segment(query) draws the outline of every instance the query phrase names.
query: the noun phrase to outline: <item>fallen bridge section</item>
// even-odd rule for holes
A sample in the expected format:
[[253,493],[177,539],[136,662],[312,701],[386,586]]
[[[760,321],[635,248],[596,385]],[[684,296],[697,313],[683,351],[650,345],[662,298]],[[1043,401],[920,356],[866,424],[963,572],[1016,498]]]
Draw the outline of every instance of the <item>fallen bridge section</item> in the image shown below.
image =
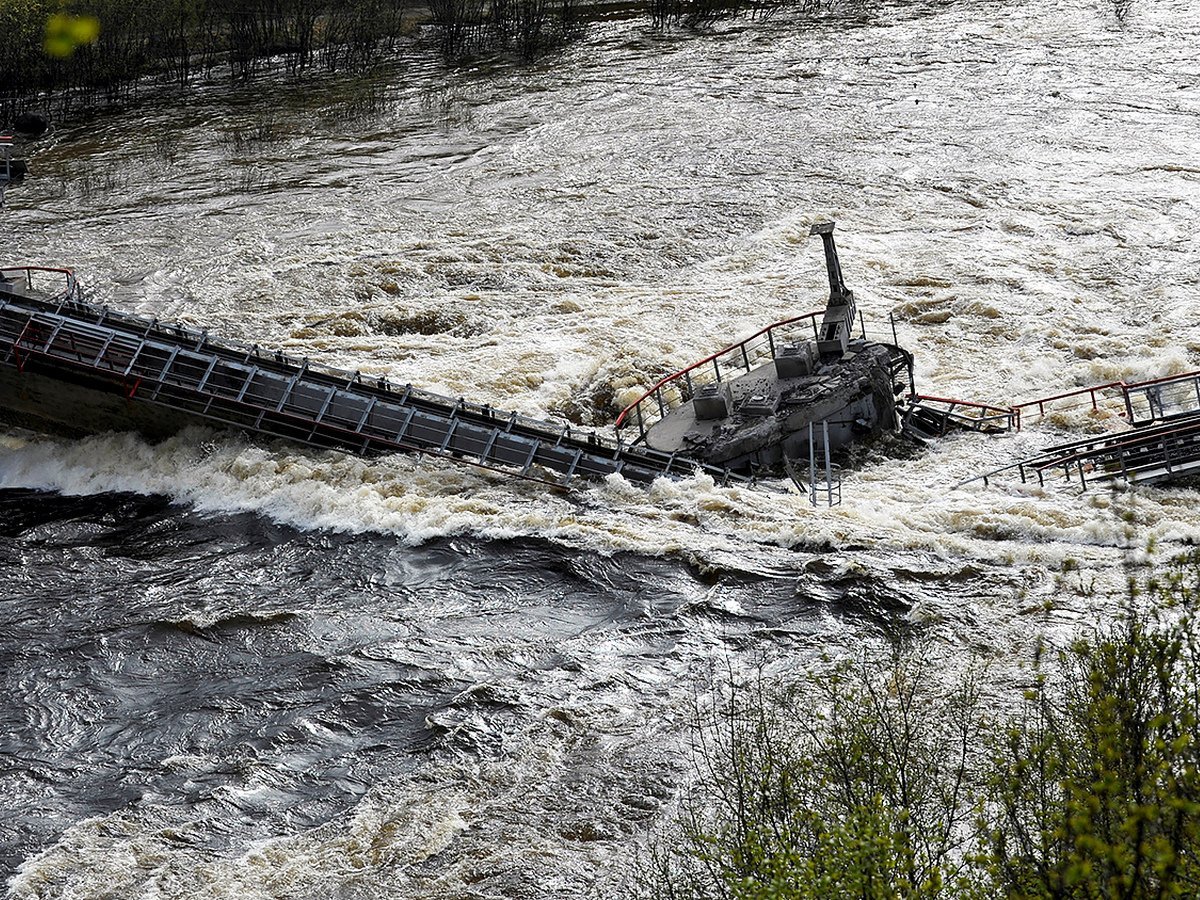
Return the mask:
[[[703,470],[720,483],[750,480],[745,476],[680,455],[665,453],[538,420],[376,378],[340,371],[259,348],[210,338],[209,334],[127,315],[85,303],[69,270],[0,269],[0,406],[14,414],[74,431],[125,430],[166,433],[192,423],[229,427],[318,448],[336,448],[364,455],[409,452],[427,454],[559,486],[619,474],[634,482],[647,483],[659,477],[682,478]],[[27,290],[34,271],[60,272],[67,281],[63,293],[43,300]]]
[[994,433],[1014,430],[1017,417],[1012,408],[956,399],[914,394],[905,400],[900,411],[901,426],[904,431],[922,440],[930,440],[943,437],[951,430],[963,430],[984,433]]
[[1085,489],[1097,483],[1156,484],[1200,475],[1200,413],[1175,418],[1168,422],[1145,425],[1116,434],[1080,440],[1047,448],[1035,456],[962,482],[957,487],[981,480],[985,485],[1004,477],[1018,477],[1022,483],[1037,482],[1044,485],[1048,476],[1075,482]]

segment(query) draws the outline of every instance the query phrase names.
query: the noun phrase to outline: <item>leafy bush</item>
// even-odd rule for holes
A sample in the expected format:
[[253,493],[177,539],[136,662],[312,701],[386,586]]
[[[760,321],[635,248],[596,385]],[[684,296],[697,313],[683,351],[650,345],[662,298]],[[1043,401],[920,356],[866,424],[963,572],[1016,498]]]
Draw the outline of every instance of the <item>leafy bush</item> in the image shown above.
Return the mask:
[[1017,898],[1066,897],[1144,898],[1200,896],[1200,732],[1198,725],[1200,678],[1195,611],[1200,579],[1200,556],[1193,554],[1176,560],[1147,585],[1148,609],[1133,594],[1122,619],[1090,640],[1081,639],[1061,654],[1054,674],[1041,673],[992,749],[988,809],[982,832],[982,864],[1000,896]]
[[1195,613],[1200,594],[1200,553],[1176,559],[1131,596],[1119,620],[1033,663],[1030,687],[1000,706],[980,702],[978,668],[949,686],[927,647],[894,650],[887,659],[844,662],[786,686],[761,678],[736,689],[702,724],[695,760],[696,790],[685,800],[673,843],[657,847],[629,893],[678,900],[746,900],[1000,898],[1125,898],[1200,897],[1200,656]]
[[638,886],[645,895],[687,898],[716,897],[752,900],[842,897],[889,898],[940,897],[961,883],[966,862],[963,842],[976,815],[970,790],[972,757],[981,732],[978,699],[973,681],[943,690],[925,653],[897,651],[881,666],[862,661],[837,665],[828,673],[786,687],[762,680],[732,691],[726,703],[705,721],[696,759],[701,791],[685,808],[678,845],[656,856],[653,873]]

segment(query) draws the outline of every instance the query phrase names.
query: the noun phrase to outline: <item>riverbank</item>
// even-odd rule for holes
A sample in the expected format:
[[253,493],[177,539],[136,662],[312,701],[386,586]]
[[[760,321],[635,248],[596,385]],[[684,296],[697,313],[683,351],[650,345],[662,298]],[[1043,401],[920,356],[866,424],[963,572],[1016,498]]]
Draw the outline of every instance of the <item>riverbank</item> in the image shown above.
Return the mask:
[[14,122],[21,113],[31,112],[56,120],[78,111],[128,101],[147,83],[171,83],[187,86],[224,77],[239,81],[279,70],[294,74],[362,69],[389,57],[402,45],[414,42],[434,17],[429,4],[404,0],[359,0],[349,3],[316,4],[296,2],[218,5],[184,0],[172,5],[146,5],[130,0],[116,0],[92,11],[85,3],[77,11],[100,22],[97,40],[59,58],[43,50],[43,29],[56,4],[34,0],[27,5],[0,7],[0,125]]
[[314,6],[297,0],[258,7],[253,4],[218,9],[193,0],[181,0],[175,8],[153,7],[148,14],[133,0],[120,0],[94,13],[100,25],[98,40],[60,59],[43,51],[41,29],[56,5],[36,0],[26,7],[0,6],[0,128],[21,131],[20,118],[31,115],[43,121],[62,121],[97,108],[134,100],[147,85],[174,84],[185,88],[222,79],[245,80],[280,72],[296,76],[362,70],[416,50],[451,66],[481,55],[501,55],[524,64],[578,39],[596,22],[642,17],[655,28],[704,28],[723,18],[740,17],[761,21],[787,5],[812,13],[829,4],[820,0],[531,0],[489,3],[476,0],[370,0]]

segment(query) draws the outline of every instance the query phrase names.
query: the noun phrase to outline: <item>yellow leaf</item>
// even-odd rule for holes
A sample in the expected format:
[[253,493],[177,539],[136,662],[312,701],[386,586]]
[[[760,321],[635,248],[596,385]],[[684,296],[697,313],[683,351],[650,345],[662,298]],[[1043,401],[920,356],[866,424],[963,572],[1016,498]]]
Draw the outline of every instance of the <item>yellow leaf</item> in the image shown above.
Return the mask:
[[99,36],[100,24],[96,18],[87,16],[76,16],[62,12],[53,14],[47,21],[44,45],[45,52],[49,55],[61,58],[69,57],[79,46],[94,43]]

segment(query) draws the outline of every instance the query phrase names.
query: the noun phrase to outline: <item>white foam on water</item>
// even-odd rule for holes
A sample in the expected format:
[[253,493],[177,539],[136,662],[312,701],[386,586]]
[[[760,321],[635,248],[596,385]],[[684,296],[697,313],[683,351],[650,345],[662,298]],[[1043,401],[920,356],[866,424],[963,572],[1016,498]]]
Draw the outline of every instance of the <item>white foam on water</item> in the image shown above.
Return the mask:
[[607,553],[628,550],[652,555],[742,553],[763,560],[795,547],[866,548],[879,553],[917,551],[989,562],[1021,560],[1051,564],[1060,556],[1078,556],[1081,547],[1105,548],[1195,534],[1200,516],[1158,488],[1085,492],[1062,481],[1023,485],[1011,474],[989,488],[977,483],[953,490],[953,482],[993,467],[998,449],[1019,456],[1040,443],[1034,434],[1005,438],[968,435],[955,437],[918,459],[879,460],[845,478],[841,507],[815,506],[777,482],[768,491],[742,486],[723,488],[704,475],[675,482],[661,479],[648,489],[617,478],[564,495],[453,464],[398,455],[369,461],[343,453],[308,453],[279,445],[261,446],[202,432],[188,432],[154,446],[131,434],[105,435],[73,441],[8,436],[8,450],[0,459],[0,486],[51,489],[71,494],[125,491],[160,493],[204,511],[252,511],[301,528],[394,534],[410,545],[464,532],[491,538],[534,536]]
[[67,831],[55,846],[25,862],[9,885],[11,896],[20,900],[51,895],[72,899],[114,894],[140,900],[185,896],[257,900],[302,896],[324,896],[362,881],[394,892],[413,880],[405,873],[447,849],[469,825],[467,796],[451,788],[414,790],[402,787],[382,789],[363,799],[344,819],[291,836],[259,841],[240,855],[224,859],[189,847],[190,831],[206,824],[180,821],[167,810],[121,811],[79,823]]

